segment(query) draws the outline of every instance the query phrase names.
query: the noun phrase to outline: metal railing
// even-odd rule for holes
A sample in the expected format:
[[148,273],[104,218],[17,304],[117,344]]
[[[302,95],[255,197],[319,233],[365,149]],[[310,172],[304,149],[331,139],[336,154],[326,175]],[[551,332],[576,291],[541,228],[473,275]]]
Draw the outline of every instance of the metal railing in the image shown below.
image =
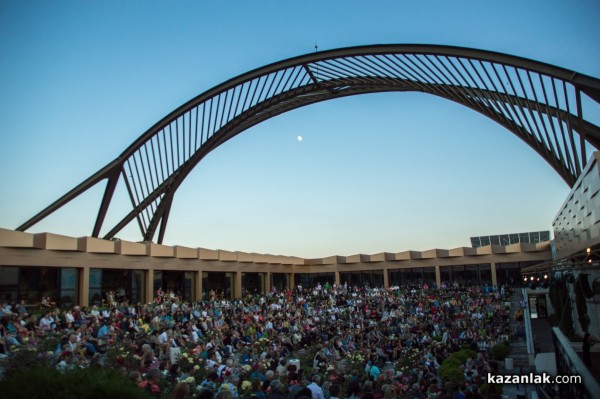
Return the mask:
[[593,399],[597,399],[600,394],[600,385],[574,350],[568,338],[562,333],[558,327],[553,327],[552,330],[555,350],[557,375],[577,375],[581,376],[582,384],[562,384],[557,386],[561,398]]

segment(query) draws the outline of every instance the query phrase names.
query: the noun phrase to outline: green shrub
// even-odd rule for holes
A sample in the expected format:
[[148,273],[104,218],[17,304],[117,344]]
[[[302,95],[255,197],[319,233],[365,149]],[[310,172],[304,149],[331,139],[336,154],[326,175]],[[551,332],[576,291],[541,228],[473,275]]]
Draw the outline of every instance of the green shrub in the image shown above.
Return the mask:
[[477,352],[476,352],[471,349],[463,349],[459,351],[454,353],[449,357],[454,358],[456,358],[462,364],[466,363],[466,362],[469,358],[474,359],[478,358],[477,357]]
[[52,363],[53,359],[54,351],[58,342],[57,338],[52,336],[41,339],[33,346],[29,340],[22,346],[13,349],[8,358],[3,360],[1,366],[4,372],[4,375],[9,376],[13,374],[32,369],[42,367],[47,367]]
[[510,352],[510,348],[508,344],[504,343],[501,343],[496,345],[491,348],[491,353],[494,359],[500,361],[504,360],[508,356]]
[[463,362],[462,362],[457,358],[451,356],[449,357],[443,361],[442,366],[453,367],[459,367],[463,365],[465,363]]
[[58,399],[91,399],[96,398],[127,399],[147,399],[152,398],[149,393],[140,388],[121,374],[113,370],[96,368],[76,369],[61,372],[53,368],[45,367],[38,367],[20,371],[0,381],[0,398],[23,399]]
[[492,384],[484,383],[481,387],[481,394],[485,397],[491,397],[495,395],[499,396],[503,394],[503,385],[501,384]]
[[460,368],[466,363],[469,358],[474,359],[477,357],[477,353],[470,349],[463,349],[452,354],[444,360],[439,370],[439,375],[447,381],[455,384],[465,382],[464,371]]
[[444,368],[442,365],[439,370],[439,375],[447,381],[454,383],[460,383],[465,381],[465,377],[463,371],[457,367],[448,367]]

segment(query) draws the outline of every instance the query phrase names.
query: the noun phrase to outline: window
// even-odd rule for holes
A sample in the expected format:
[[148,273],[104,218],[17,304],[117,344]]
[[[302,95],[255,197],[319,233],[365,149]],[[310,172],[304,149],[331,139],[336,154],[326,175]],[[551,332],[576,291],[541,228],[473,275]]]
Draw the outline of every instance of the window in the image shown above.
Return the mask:
[[59,301],[61,306],[72,306],[78,302],[78,293],[79,273],[78,269],[74,268],[62,268],[60,276],[60,297]]
[[248,292],[253,294],[257,294],[262,293],[264,288],[263,284],[264,278],[263,273],[242,273],[242,288],[243,292]]
[[492,283],[491,274],[491,265],[489,264],[480,264],[479,267],[479,280],[481,284],[490,284]]
[[289,274],[285,273],[271,273],[271,287],[274,288],[279,291],[284,290],[291,287],[289,287]]
[[102,305],[102,292],[103,288],[102,285],[103,269],[92,268],[90,269],[89,286],[89,295],[88,300],[90,305]]
[[131,273],[131,302],[135,303],[139,302],[142,303],[145,301],[145,284],[146,278],[145,271],[141,270],[133,270]]
[[440,269],[440,277],[442,285],[444,283],[449,284],[453,282],[452,275],[452,267],[450,266],[441,266]]

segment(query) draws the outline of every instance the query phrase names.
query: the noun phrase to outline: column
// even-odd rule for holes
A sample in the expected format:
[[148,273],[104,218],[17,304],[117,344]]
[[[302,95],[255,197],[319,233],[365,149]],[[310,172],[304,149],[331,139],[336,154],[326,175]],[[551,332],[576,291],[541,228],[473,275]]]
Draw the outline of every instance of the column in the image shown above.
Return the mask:
[[435,266],[435,274],[436,286],[439,288],[441,285],[441,277],[440,268],[439,266]]
[[154,299],[154,270],[150,268],[147,272],[146,284],[145,291],[145,302],[148,303],[152,303]]
[[271,289],[271,272],[265,272],[264,275],[264,293],[266,294],[270,293]]
[[340,272],[336,270],[335,273],[335,282],[336,286],[338,286],[339,288],[340,282]]
[[490,267],[492,283],[493,286],[497,286],[497,279],[496,270],[496,266],[495,262],[490,263]]
[[195,300],[199,302],[202,301],[203,293],[203,274],[202,270],[199,270],[195,272],[195,283],[196,287],[195,294]]
[[384,268],[383,271],[383,284],[385,289],[388,289],[389,287],[389,270],[386,268]]
[[89,293],[90,271],[90,267],[86,266],[80,269],[79,278],[79,293],[78,304],[83,307],[89,307]]
[[234,298],[241,298],[242,296],[242,272],[240,271],[236,271],[238,272],[233,272],[235,273],[234,294]]

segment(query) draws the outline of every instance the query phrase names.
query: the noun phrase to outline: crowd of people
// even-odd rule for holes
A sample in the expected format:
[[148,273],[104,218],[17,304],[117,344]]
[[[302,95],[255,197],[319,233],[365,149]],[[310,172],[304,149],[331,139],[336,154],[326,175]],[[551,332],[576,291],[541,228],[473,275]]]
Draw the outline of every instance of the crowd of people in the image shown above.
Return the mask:
[[[114,303],[106,307],[43,308],[41,314],[29,313],[24,305],[3,303],[0,310],[0,358],[8,359],[21,349],[39,350],[41,343],[53,337],[57,346],[43,353],[50,365],[59,369],[115,364],[142,389],[157,397],[220,399],[306,399],[483,398],[481,391],[486,375],[497,367],[490,355],[490,348],[509,339],[509,311],[504,304],[511,291],[490,286],[394,287],[390,289],[340,286],[325,284],[308,289],[298,286],[291,290],[273,291],[265,295],[249,295],[237,300],[212,300],[201,302],[183,302],[176,296],[159,291],[153,304]],[[449,355],[467,347],[477,354],[461,365],[465,383],[452,385],[438,374],[440,366]]]

